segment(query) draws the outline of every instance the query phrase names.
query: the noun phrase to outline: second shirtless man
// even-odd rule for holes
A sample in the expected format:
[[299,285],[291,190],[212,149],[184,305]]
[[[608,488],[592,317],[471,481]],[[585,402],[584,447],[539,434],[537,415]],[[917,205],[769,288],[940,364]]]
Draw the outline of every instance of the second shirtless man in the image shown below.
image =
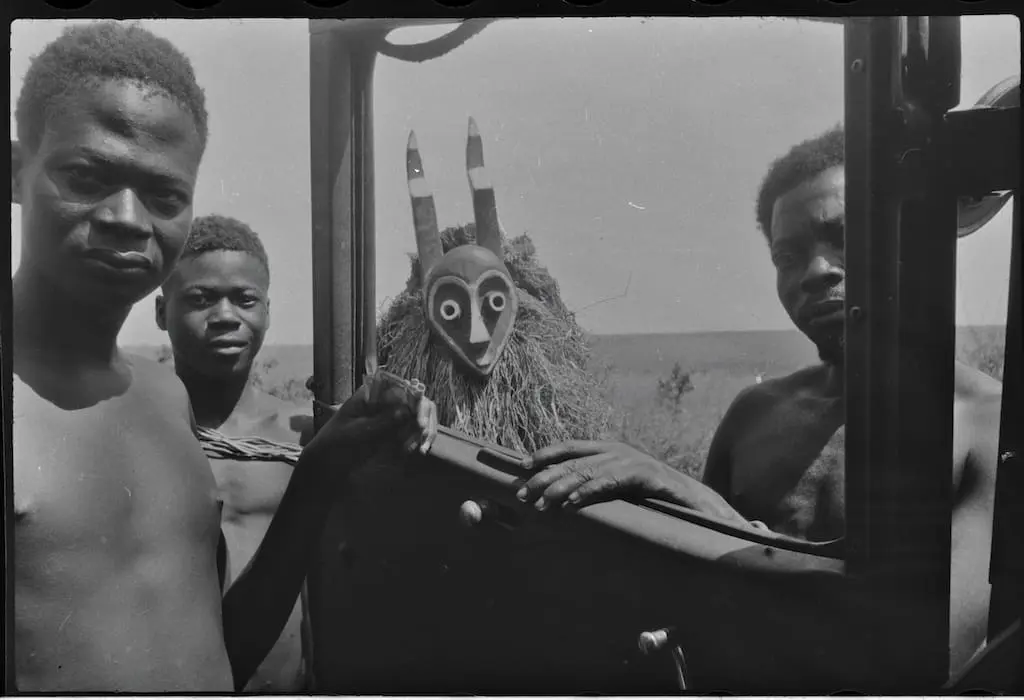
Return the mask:
[[[299,415],[294,405],[259,390],[249,376],[270,324],[269,261],[258,235],[243,222],[224,216],[213,215],[195,218],[180,260],[156,300],[156,322],[169,336],[173,351],[175,371],[184,384],[198,425],[232,437],[255,436],[278,442],[299,443],[309,439],[300,429],[312,426],[312,417]],[[247,567],[264,536],[288,484],[294,466],[280,461],[242,461],[215,459],[210,462],[223,504],[222,525],[228,552],[227,586]],[[250,692],[297,693],[308,689],[301,633],[302,605],[297,602],[281,636],[246,688]]]

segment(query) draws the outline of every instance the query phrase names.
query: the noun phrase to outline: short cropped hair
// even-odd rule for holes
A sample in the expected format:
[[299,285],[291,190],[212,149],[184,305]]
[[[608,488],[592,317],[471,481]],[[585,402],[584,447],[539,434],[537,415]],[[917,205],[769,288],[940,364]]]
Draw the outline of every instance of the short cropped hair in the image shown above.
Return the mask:
[[87,84],[110,80],[123,80],[150,87],[172,99],[192,116],[201,144],[205,150],[208,134],[208,120],[204,93],[197,83],[191,61],[168,40],[157,36],[138,25],[114,21],[105,21],[68,28],[31,61],[17,102],[15,115],[19,140],[32,149],[37,148],[41,142],[47,121],[76,90]]
[[269,274],[269,261],[264,247],[257,233],[246,224],[234,218],[215,214],[195,218],[193,222],[181,256],[182,260],[193,258],[208,252],[223,251],[235,251],[248,253],[254,256]]
[[760,186],[756,206],[757,224],[766,238],[771,242],[771,223],[773,211],[776,200],[787,192],[833,167],[844,164],[845,136],[842,124],[833,127],[817,137],[802,142],[791,148],[789,152],[772,163]]

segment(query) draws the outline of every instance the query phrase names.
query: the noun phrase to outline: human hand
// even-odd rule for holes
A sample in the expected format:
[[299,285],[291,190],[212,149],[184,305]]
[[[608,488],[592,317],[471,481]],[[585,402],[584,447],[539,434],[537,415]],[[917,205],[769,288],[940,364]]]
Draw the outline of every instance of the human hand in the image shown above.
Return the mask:
[[625,444],[610,442],[572,441],[540,449],[523,466],[540,471],[519,490],[517,497],[524,502],[533,503],[539,511],[554,505],[583,505],[600,500],[610,500],[624,496],[655,497],[671,497],[673,490],[674,475],[683,476],[651,457]]
[[622,443],[608,442],[572,441],[539,449],[523,466],[540,471],[519,490],[516,497],[527,503],[533,503],[538,510],[545,510],[553,505],[579,505],[625,497],[657,498],[746,527],[767,531],[768,527],[760,521],[749,522],[720,495],[707,485],[658,461],[634,448]]
[[438,425],[436,405],[428,398],[410,389],[409,384],[398,378],[383,372],[372,376],[344,403],[334,411],[331,417],[310,443],[330,448],[352,448],[384,442],[402,444],[409,453],[418,449],[423,454],[427,453],[436,437]]

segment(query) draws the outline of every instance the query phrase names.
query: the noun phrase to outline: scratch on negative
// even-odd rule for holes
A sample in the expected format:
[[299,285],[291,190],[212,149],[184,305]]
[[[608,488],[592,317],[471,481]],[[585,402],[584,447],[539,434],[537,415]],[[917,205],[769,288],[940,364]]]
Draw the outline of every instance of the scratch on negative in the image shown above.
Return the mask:
[[122,487],[125,488],[123,489],[127,492],[129,499],[132,496],[131,491],[127,486]]
[[57,632],[61,632],[72,616],[73,615],[73,611],[69,612],[60,625]]

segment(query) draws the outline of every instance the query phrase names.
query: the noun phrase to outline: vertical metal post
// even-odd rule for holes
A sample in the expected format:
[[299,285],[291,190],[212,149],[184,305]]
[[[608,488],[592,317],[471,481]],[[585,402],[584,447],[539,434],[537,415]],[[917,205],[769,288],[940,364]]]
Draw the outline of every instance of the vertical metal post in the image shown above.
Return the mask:
[[[5,286],[0,298],[0,371],[0,380],[3,384],[0,394],[0,435],[3,451],[3,469],[0,479],[3,488],[5,513],[14,514],[13,457],[13,393],[12,320],[12,294],[9,286]],[[16,660],[14,652],[14,640],[5,637],[4,654],[5,668],[11,670],[5,676],[4,691],[12,696],[17,692],[15,677]],[[3,562],[5,566],[5,572],[14,572],[14,527],[6,520],[4,530],[4,551]],[[19,230],[11,235],[21,235]],[[13,588],[10,588],[11,594],[13,600]]]
[[952,508],[952,383],[954,339],[956,204],[942,178],[939,126],[952,92],[944,75],[950,65],[941,54],[951,35],[951,26],[924,18],[853,18],[846,26],[846,242],[848,327],[846,339],[847,438],[846,469],[848,562],[851,573],[873,581],[878,593],[914,596],[915,621],[898,627],[877,621],[879,636],[897,637],[919,652],[920,666],[911,674],[922,688],[938,688],[947,679],[949,664],[949,585]]
[[959,103],[960,61],[959,17],[909,17],[906,29],[901,77],[900,119],[902,138],[895,156],[898,170],[896,187],[904,193],[900,211],[897,287],[898,319],[898,412],[894,472],[885,474],[884,489],[892,494],[883,497],[883,520],[876,532],[876,551],[906,578],[908,590],[921,592],[922,616],[908,643],[922,646],[922,678],[945,684],[950,673],[950,612],[953,493],[953,398],[956,336],[956,273],[958,202],[949,171],[950,149],[943,127],[945,114]]
[[[351,396],[361,377],[363,361],[374,342],[374,217],[371,85],[375,58],[373,42],[377,35],[356,35],[340,31],[341,23],[335,20],[310,20],[310,58],[311,184],[313,244],[314,392],[320,403],[339,404]],[[332,605],[332,584],[341,573],[339,559],[340,522],[336,510],[327,521],[319,559],[311,567],[307,581],[313,649],[329,647],[329,631],[336,620]],[[314,408],[315,427],[319,430],[327,417],[321,409]],[[318,669],[330,660],[315,656],[313,677],[321,676]]]
[[875,472],[886,469],[886,445],[891,442],[890,421],[898,405],[898,394],[894,396],[895,372],[889,349],[896,341],[895,301],[898,216],[898,204],[887,190],[895,164],[888,159],[896,117],[891,95],[895,87],[892,66],[898,51],[898,18],[850,18],[845,28],[845,131],[847,314],[845,369],[847,439],[846,444],[846,521],[847,563],[852,574],[868,573],[873,553],[873,492]]

